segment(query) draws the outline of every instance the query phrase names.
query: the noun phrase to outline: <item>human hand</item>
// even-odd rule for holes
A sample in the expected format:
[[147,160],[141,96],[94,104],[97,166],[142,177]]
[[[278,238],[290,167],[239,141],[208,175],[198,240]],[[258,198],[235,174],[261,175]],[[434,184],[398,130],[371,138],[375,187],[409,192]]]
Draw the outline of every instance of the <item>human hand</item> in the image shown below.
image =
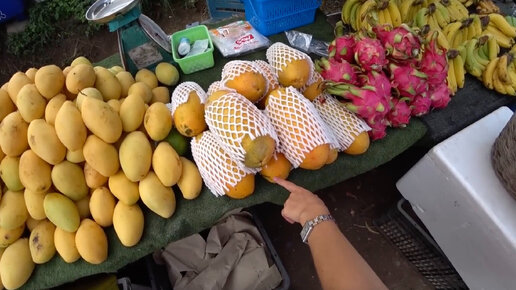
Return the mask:
[[281,186],[291,192],[284,204],[284,207],[281,213],[284,218],[290,223],[298,222],[302,225],[319,215],[325,214],[329,214],[329,211],[322,200],[316,195],[306,189],[286,180],[274,176],[274,181]]

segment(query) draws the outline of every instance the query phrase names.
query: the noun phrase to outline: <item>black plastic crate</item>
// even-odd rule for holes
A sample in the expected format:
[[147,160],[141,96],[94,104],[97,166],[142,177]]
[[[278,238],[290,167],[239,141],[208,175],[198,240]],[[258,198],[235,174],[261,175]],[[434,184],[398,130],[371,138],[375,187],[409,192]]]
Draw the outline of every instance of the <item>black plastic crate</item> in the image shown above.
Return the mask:
[[374,224],[380,232],[392,242],[417,269],[436,289],[468,289],[464,282],[422,223],[416,216],[407,200],[401,199],[394,208],[390,209],[384,216],[374,221]]

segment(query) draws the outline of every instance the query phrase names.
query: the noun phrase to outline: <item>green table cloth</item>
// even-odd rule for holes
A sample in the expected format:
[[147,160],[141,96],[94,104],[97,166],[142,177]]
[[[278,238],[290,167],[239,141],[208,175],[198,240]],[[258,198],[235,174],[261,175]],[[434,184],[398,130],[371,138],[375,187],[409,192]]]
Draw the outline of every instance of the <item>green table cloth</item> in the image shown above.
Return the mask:
[[[34,272],[24,288],[47,288],[59,285],[86,276],[103,272],[115,272],[120,268],[166,245],[170,242],[177,240],[210,227],[229,210],[243,207],[247,207],[266,202],[270,202],[281,205],[287,197],[288,192],[276,185],[268,182],[257,176],[255,193],[246,199],[240,200],[233,200],[226,197],[216,197],[205,187],[197,199],[189,201],[182,198],[180,192],[175,188],[177,203],[177,210],[170,219],[164,219],[151,212],[143,205],[145,216],[145,226],[142,239],[136,246],[129,248],[124,247],[119,241],[112,227],[105,229],[108,237],[109,247],[109,255],[107,260],[99,265],[92,265],[80,260],[72,264],[67,264],[57,255],[48,263],[36,266]],[[426,132],[426,126],[418,119],[414,118],[406,128],[400,129],[389,129],[387,137],[379,141],[374,142],[366,153],[360,156],[353,156],[341,154],[334,163],[316,171],[297,169],[291,172],[289,179],[294,182],[313,191],[325,188],[375,168],[382,164],[387,162],[407,149],[424,136]],[[219,80],[222,67],[229,59],[223,59],[220,53],[215,51],[215,67],[207,70],[189,75],[183,75],[180,81],[194,81],[198,83],[205,89],[214,81]],[[297,30],[313,34],[315,38],[326,41],[331,41],[333,36],[332,28],[325,20],[323,14],[318,14],[314,23]],[[98,64],[108,67],[120,63],[119,55],[114,55]],[[240,59],[266,59],[264,50],[238,58]],[[287,42],[284,34],[270,36],[272,42],[280,41]]]

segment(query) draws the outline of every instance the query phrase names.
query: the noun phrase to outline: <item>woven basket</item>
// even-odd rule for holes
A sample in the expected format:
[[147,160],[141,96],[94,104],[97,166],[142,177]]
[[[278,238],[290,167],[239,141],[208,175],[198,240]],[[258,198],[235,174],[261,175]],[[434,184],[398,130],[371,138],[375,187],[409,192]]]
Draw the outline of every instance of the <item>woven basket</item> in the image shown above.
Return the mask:
[[496,174],[508,192],[516,199],[516,114],[514,114],[495,141],[494,145],[493,145],[491,154],[493,167]]

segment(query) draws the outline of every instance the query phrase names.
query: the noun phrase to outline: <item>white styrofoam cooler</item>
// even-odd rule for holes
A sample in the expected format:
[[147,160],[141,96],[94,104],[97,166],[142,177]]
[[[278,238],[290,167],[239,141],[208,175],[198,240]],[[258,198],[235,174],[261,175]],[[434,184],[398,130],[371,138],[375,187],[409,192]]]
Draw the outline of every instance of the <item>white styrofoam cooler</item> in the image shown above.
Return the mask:
[[412,168],[397,182],[397,188],[408,201],[467,285],[472,289],[516,289],[516,201],[504,188],[492,169],[490,153],[494,141],[514,113],[508,107],[502,107],[435,146]]

